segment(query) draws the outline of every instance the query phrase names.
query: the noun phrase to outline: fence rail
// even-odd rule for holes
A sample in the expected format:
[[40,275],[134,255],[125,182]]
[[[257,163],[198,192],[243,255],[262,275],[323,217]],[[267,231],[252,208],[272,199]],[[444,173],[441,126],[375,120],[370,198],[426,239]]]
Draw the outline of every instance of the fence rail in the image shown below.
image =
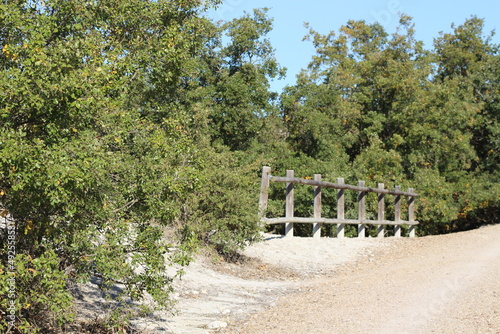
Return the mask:
[[[293,236],[293,223],[313,223],[313,238],[319,238],[322,224],[337,224],[337,237],[344,238],[345,224],[358,224],[358,237],[362,238],[366,236],[366,225],[378,225],[377,236],[384,237],[385,231],[385,225],[394,225],[394,237],[401,237],[401,225],[409,225],[409,237],[415,237],[415,229],[419,222],[415,220],[414,207],[415,199],[419,195],[411,188],[406,192],[401,190],[401,186],[396,186],[394,190],[385,189],[384,184],[379,183],[377,188],[366,187],[364,181],[359,181],[357,186],[345,184],[343,178],[337,178],[337,183],[326,182],[321,180],[321,174],[315,174],[313,180],[309,179],[295,178],[293,170],[287,170],[286,177],[271,176],[271,167],[264,166],[262,171],[261,188],[259,204],[259,212],[265,224],[285,224],[285,236]],[[294,217],[294,184],[300,184],[314,186],[314,217]],[[275,218],[265,218],[267,207],[270,182],[286,183],[286,202],[285,217]],[[321,217],[321,188],[332,188],[337,189],[337,218],[329,218]],[[358,219],[345,219],[345,190],[358,191]],[[378,213],[377,220],[366,219],[366,194],[371,192],[378,194]],[[394,195],[394,220],[385,220],[385,195]],[[401,196],[407,197],[408,203],[408,220],[401,220]]]

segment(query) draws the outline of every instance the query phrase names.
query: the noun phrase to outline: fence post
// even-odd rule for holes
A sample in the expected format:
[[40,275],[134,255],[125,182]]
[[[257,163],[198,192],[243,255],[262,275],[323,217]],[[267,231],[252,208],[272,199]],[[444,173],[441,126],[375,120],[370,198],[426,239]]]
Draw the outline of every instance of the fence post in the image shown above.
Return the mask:
[[[362,223],[365,219],[365,198],[366,192],[360,191],[358,195],[358,219],[360,222],[360,224],[358,224],[358,238],[364,238],[365,236],[366,229],[364,224]],[[364,187],[365,185],[365,181],[358,181],[358,186],[360,187]]]
[[[413,222],[415,220],[414,207],[414,203],[415,197],[411,196],[409,196],[408,199],[408,220],[409,222]],[[409,232],[409,237],[413,238],[414,236],[415,238],[415,230],[416,226],[414,225],[410,225]],[[413,188],[409,188],[408,192],[413,193],[414,191],[414,189]]]
[[[321,208],[322,204],[321,197],[321,187],[319,186],[315,186],[314,189],[314,218],[321,218]],[[313,238],[320,238],[321,236],[321,225],[323,224],[318,223],[314,223],[313,226]],[[321,181],[321,174],[315,174],[314,176],[314,180],[317,181]]]
[[[286,217],[293,217],[294,215],[294,184],[289,182],[287,183],[286,184]],[[293,237],[293,223],[286,223],[285,226],[285,236],[289,237]],[[294,171],[292,170],[287,170],[286,173],[286,177],[291,178],[295,177],[294,176]]]
[[[401,219],[401,196],[399,195],[395,195],[395,203],[394,212],[395,218],[394,218],[396,223],[400,221]],[[397,237],[401,237],[401,225],[396,224],[394,228],[394,236]],[[396,185],[395,190],[400,192],[401,188],[401,187]]]
[[[344,203],[345,205],[344,196],[344,189],[338,189],[337,192],[337,219],[342,220],[344,219]],[[344,236],[345,224],[342,223],[337,225],[337,238],[344,238]],[[337,184],[342,185],[344,184],[344,179],[342,178],[337,178]]]
[[[384,220],[385,216],[385,194],[379,192],[378,197],[378,219],[381,223]],[[384,237],[385,231],[384,226],[385,225],[382,224],[378,225],[377,237],[382,238]],[[384,189],[384,185],[383,183],[379,183],[378,185],[378,189]]]
[[271,167],[265,166],[262,169],[262,173],[261,186],[259,202],[259,216],[264,219],[266,212],[268,203],[269,185],[270,184],[269,177],[271,171]]

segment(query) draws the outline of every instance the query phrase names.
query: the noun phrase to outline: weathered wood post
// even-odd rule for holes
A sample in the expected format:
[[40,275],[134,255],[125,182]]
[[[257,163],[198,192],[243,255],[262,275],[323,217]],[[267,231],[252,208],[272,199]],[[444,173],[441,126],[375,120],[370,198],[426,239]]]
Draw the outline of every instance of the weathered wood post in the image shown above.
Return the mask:
[[270,181],[269,179],[271,171],[271,167],[265,166],[263,166],[262,171],[261,187],[260,191],[259,206],[259,214],[260,218],[265,218],[268,202],[268,198]]
[[[319,186],[315,186],[314,189],[314,218],[321,218],[321,208],[322,204],[321,199],[321,187]],[[314,223],[313,226],[313,238],[320,238],[321,236],[321,225],[323,224],[318,223]],[[315,174],[314,176],[314,180],[317,181],[321,181],[321,175],[319,174]]]
[[[365,198],[366,192],[362,191],[361,190],[358,194],[358,219],[360,222],[358,225],[358,238],[364,238],[366,230],[365,226],[363,222],[365,219],[366,206],[365,205]],[[358,186],[360,187],[364,187],[365,185],[365,181],[358,181]]]
[[[378,221],[383,222],[385,218],[385,194],[379,192],[378,197]],[[384,237],[385,232],[384,225],[381,223],[378,227],[377,233],[377,237],[382,238]],[[379,183],[378,185],[378,189],[384,189],[384,185],[383,183]]]
[[[338,189],[337,192],[337,219],[342,220],[344,220],[344,212],[345,204],[344,189]],[[345,234],[345,224],[341,223],[337,225],[337,237],[340,238],[344,238]],[[342,178],[337,178],[337,184],[342,185],[344,184],[344,179]]]
[[[395,203],[394,212],[396,225],[394,227],[394,236],[397,237],[401,237],[401,225],[397,224],[397,223],[401,221],[401,196],[399,195],[395,195]],[[396,186],[395,189],[397,192],[401,190],[401,186]]]
[[[294,216],[294,184],[290,182],[286,182],[286,217],[289,218]],[[285,226],[285,236],[289,237],[293,237],[293,223],[286,223]],[[286,173],[286,177],[289,178],[293,178],[294,176],[294,171],[292,170],[287,170]]]
[[[414,207],[414,203],[415,197],[411,196],[409,196],[408,199],[408,221],[410,222],[414,222],[415,220]],[[410,225],[409,232],[409,237],[413,238],[414,236],[415,238],[415,230],[416,226],[414,225]],[[414,189],[413,188],[409,188],[408,192],[413,193],[414,191]]]

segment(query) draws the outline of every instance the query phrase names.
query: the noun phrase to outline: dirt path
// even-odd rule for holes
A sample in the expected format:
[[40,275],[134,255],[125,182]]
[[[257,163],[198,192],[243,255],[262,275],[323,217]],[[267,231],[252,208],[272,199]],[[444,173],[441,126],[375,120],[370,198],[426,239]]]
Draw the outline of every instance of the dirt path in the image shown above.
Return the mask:
[[367,256],[353,264],[341,267],[335,274],[324,275],[306,283],[300,292],[283,296],[274,307],[258,312],[241,323],[232,324],[225,333],[377,333],[500,333],[500,224],[466,232],[412,239],[393,239],[386,241],[386,247],[376,249],[373,256]]
[[[371,238],[363,239],[350,239],[324,238],[317,240],[310,238],[286,238],[274,235],[266,235],[266,241],[248,247],[243,254],[243,261],[236,264],[221,263],[214,265],[209,258],[202,257],[186,268],[186,273],[182,279],[174,282],[178,313],[174,316],[163,312],[156,312],[152,318],[135,320],[135,325],[145,333],[206,334],[220,331],[222,327],[248,319],[252,314],[275,306],[279,298],[300,293],[305,288],[304,284],[312,279],[332,274],[341,267],[365,257],[373,256],[375,250],[384,248],[393,243],[389,239],[379,240]],[[209,328],[214,324],[216,328]]]

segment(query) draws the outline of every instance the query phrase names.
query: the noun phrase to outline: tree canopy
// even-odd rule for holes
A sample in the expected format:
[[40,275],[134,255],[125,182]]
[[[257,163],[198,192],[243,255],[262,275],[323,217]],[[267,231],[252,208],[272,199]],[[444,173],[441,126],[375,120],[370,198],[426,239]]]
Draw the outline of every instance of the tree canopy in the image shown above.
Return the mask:
[[[473,17],[437,37],[430,51],[416,37],[411,17],[401,14],[398,30],[390,35],[380,24],[354,20],[323,36],[310,27],[307,37],[317,50],[308,67],[301,72],[296,82],[279,94],[270,90],[269,80],[282,78],[287,70],[280,66],[267,36],[274,24],[263,8],[228,22],[212,22],[202,14],[219,1],[183,0],[110,0],[88,1],[66,0],[27,1],[17,0],[0,3],[0,214],[16,228],[15,269],[10,268],[7,224],[0,227],[0,308],[8,309],[9,277],[16,276],[16,333],[48,332],[72,322],[70,285],[94,277],[104,292],[119,284],[123,287],[123,300],[140,300],[150,294],[158,306],[169,307],[172,277],[165,274],[166,265],[186,265],[199,245],[209,245],[225,257],[259,239],[261,227],[257,213],[259,173],[262,164],[272,165],[277,174],[293,168],[299,176],[322,173],[325,180],[346,179],[414,187],[421,196],[417,209],[420,235],[452,231],[498,220],[500,204],[499,92],[500,62],[499,49],[484,32],[483,20]],[[271,190],[268,216],[283,214],[282,194]],[[297,215],[308,215],[310,208],[306,195],[298,191]],[[0,317],[0,331],[10,326],[4,312]],[[335,215],[335,206],[324,206],[328,214]]]
[[434,50],[425,50],[421,42],[415,39],[414,26],[409,16],[402,15],[396,32],[389,36],[378,23],[370,24],[363,21],[350,21],[337,32],[322,35],[311,29],[308,37],[318,51],[309,65],[299,76],[296,85],[287,88],[282,97],[282,109],[289,134],[288,140],[295,150],[313,158],[328,161],[341,157],[347,166],[352,166],[352,175],[357,178],[392,185],[407,182],[417,185],[423,196],[418,218],[424,221],[424,232],[446,231],[457,225],[460,219],[470,221],[479,218],[486,207],[497,212],[498,208],[498,83],[498,46],[490,44],[490,38],[483,36],[483,21],[475,17],[469,19],[450,34],[443,34],[435,39]]

